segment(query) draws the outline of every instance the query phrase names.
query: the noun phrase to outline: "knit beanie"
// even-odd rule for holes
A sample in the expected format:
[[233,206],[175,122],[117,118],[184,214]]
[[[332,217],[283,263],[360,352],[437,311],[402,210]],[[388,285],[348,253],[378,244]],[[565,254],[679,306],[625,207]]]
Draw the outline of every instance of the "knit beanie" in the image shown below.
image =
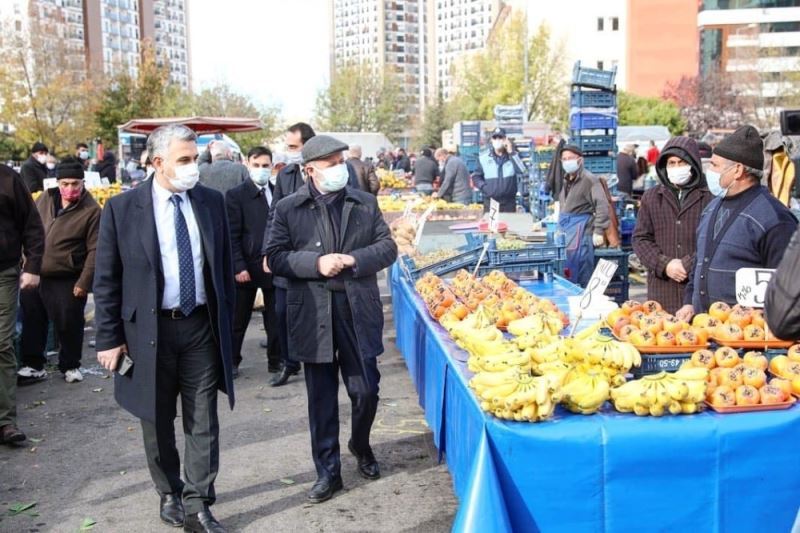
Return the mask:
[[56,168],[57,178],[60,179],[64,178],[69,179],[84,179],[84,168],[81,161],[73,157],[67,157],[57,164]]
[[31,153],[41,152],[45,152],[49,153],[49,151],[47,147],[44,143],[40,142],[35,142],[32,147],[31,149]]
[[714,150],[714,154],[718,155],[728,160],[759,170],[763,169],[764,163],[763,142],[756,128],[750,125],[746,125],[739,128],[720,142]]

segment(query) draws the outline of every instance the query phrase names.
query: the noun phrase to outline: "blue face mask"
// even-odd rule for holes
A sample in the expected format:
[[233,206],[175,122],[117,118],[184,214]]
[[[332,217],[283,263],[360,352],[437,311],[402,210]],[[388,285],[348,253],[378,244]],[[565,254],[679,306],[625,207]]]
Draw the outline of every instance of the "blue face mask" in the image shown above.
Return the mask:
[[726,195],[729,188],[723,188],[721,185],[721,178],[731,167],[729,167],[721,173],[714,171],[710,169],[705,172],[706,179],[709,190],[714,196],[724,197]]
[[265,168],[250,168],[250,175],[253,182],[260,186],[264,186],[269,182],[271,175],[271,169]]

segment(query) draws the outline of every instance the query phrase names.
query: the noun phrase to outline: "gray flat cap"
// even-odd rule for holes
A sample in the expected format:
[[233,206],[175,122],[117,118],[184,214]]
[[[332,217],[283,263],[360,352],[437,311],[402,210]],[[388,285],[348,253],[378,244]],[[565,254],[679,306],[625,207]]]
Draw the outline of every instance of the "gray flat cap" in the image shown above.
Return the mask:
[[349,149],[348,145],[330,136],[322,135],[316,135],[307,141],[302,149],[303,162],[307,163],[325,158],[335,153],[345,151]]

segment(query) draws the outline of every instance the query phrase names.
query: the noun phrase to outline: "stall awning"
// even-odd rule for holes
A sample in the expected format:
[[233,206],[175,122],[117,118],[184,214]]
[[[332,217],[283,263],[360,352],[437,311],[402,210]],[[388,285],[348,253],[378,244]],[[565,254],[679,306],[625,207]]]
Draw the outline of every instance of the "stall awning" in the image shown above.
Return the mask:
[[187,126],[198,134],[231,133],[247,132],[261,130],[264,126],[260,119],[255,119],[239,117],[206,117],[197,116],[193,117],[174,117],[131,120],[119,127],[120,131],[132,133],[148,134],[160,126],[171,124],[181,124]]

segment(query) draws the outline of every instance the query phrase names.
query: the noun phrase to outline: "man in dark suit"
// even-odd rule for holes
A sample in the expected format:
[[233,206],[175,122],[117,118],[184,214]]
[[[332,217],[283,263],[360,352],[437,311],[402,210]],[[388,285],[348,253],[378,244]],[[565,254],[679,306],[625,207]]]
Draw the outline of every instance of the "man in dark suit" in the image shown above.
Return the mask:
[[307,181],[297,192],[276,204],[266,255],[269,266],[275,274],[287,279],[287,316],[292,359],[304,363],[313,458],[318,478],[307,497],[312,504],[325,501],[343,486],[340,472],[338,398],[339,375],[340,370],[352,404],[352,436],[347,447],[357,457],[359,474],[368,479],[380,478],[380,470],[369,443],[370,430],[377,410],[379,374],[376,358],[382,351],[383,314],[376,274],[396,261],[397,249],[374,196],[347,186],[348,174],[343,155],[348,146],[332,137],[322,135],[309,139],[302,151]]
[[[219,465],[219,427],[217,411],[217,388],[227,393],[231,409],[234,405],[231,324],[235,294],[229,230],[223,196],[218,192],[198,185],[196,134],[182,125],[158,127],[149,137],[146,145],[155,169],[155,177],[133,191],[112,198],[103,209],[97,250],[94,286],[97,359],[107,370],[115,370],[115,398],[122,407],[141,419],[145,451],[150,473],[161,499],[160,516],[168,525],[183,526],[185,531],[225,532],[208,509],[215,501],[214,483]],[[180,394],[185,441],[184,480],[180,476],[180,460],[175,443],[174,425],[177,398]]]
[[274,373],[280,370],[281,357],[277,318],[275,312],[274,290],[271,274],[265,273],[262,266],[262,245],[270,206],[272,202],[276,177],[272,173],[272,153],[268,148],[257,146],[248,151],[247,160],[250,179],[228,191],[225,196],[229,219],[236,286],[236,305],[233,326],[233,338],[234,378],[238,376],[238,368],[242,360],[241,349],[250,320],[257,291],[260,287],[264,298],[263,321],[267,336],[268,371]]

